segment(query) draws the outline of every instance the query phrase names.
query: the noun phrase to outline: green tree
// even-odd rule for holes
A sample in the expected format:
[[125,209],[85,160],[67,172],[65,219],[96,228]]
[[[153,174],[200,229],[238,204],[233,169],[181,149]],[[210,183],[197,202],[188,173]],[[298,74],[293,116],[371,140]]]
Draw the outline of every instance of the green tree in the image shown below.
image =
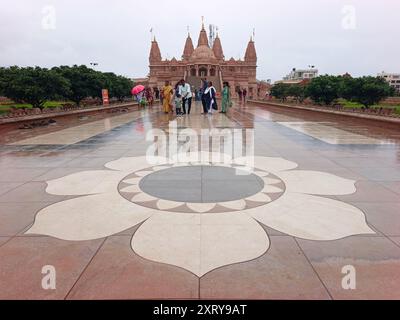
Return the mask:
[[347,78],[343,78],[340,85],[340,97],[349,101],[352,101],[356,95],[357,91],[358,91],[356,78],[348,77]]
[[342,97],[350,101],[358,102],[368,108],[373,105],[378,104],[383,100],[388,97],[393,95],[393,90],[390,86],[383,78],[377,77],[364,77],[344,80],[342,86]]
[[315,103],[320,104],[330,105],[337,100],[340,96],[342,85],[342,77],[332,76],[328,75],[324,75],[313,79],[312,80],[307,87],[306,91],[306,95],[312,99]]
[[286,101],[286,100],[289,95],[289,85],[282,83],[278,83],[271,88],[271,95],[276,98],[281,100],[282,102]]
[[101,97],[101,92],[104,87],[105,83],[105,79],[101,72],[98,72],[83,65],[79,66],[75,65],[71,67],[67,66],[56,67],[51,70],[53,70],[66,79],[67,79],[70,84],[70,89],[66,95],[65,95],[68,100],[73,101],[76,105],[80,105],[82,100],[86,98],[93,97]]
[[290,85],[287,90],[288,96],[290,96],[294,98],[299,102],[301,103],[305,100],[306,96],[306,87],[302,85],[298,84],[292,84],[294,85]]
[[131,94],[131,90],[133,86],[133,81],[127,78],[122,76],[118,76],[113,73],[107,73],[103,74],[105,78],[105,88],[109,90],[110,98],[114,98],[118,99],[118,101],[122,102],[125,98],[130,96]]
[[0,90],[1,94],[14,101],[18,102],[22,101],[26,103],[30,104],[34,107],[43,109],[46,101],[57,99],[69,93],[69,83],[60,75],[52,70],[38,67],[32,68],[33,67],[22,68],[14,66],[9,68],[2,68],[0,72]]

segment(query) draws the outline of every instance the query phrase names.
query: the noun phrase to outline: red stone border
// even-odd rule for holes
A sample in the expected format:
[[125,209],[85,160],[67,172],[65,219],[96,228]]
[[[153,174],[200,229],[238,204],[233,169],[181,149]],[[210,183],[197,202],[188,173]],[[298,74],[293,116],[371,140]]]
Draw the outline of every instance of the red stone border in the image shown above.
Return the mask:
[[250,100],[249,99],[248,103],[269,105],[277,107],[284,107],[293,109],[310,111],[315,112],[320,112],[324,113],[333,114],[358,118],[386,122],[400,124],[400,117],[389,117],[381,115],[375,115],[359,113],[350,111],[336,110],[329,109],[325,107],[309,106],[290,105],[286,104],[268,101]]
[[116,104],[108,106],[99,106],[80,108],[76,108],[75,110],[71,110],[58,112],[50,112],[42,113],[34,115],[29,115],[13,117],[4,117],[0,118],[0,125],[4,124],[8,124],[22,122],[30,121],[41,120],[59,117],[65,116],[76,115],[91,113],[95,112],[112,111],[117,111],[118,109],[125,108],[137,107],[139,103],[133,102],[128,103]]

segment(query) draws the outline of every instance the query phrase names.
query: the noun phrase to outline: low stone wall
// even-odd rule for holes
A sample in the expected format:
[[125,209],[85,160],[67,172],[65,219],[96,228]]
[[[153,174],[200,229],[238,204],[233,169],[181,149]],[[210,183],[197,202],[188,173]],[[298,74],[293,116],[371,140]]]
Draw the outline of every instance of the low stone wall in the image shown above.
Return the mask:
[[364,119],[374,120],[387,122],[400,124],[400,115],[396,114],[391,110],[387,108],[371,109],[346,109],[341,106],[331,106],[333,107],[325,106],[295,105],[280,103],[272,101],[260,100],[248,100],[249,103],[269,105],[277,107],[282,107],[294,109],[326,113],[334,114],[338,115],[354,117]]
[[390,97],[383,101],[383,104],[387,105],[396,106],[400,106],[400,97]]
[[122,109],[126,109],[126,111],[131,111],[128,109],[138,108],[138,103],[134,102],[114,104],[107,106],[73,107],[64,107],[48,108],[41,110],[36,108],[34,109],[23,109],[19,110],[17,109],[12,112],[5,114],[0,116],[0,124],[7,124],[19,122],[36,121],[44,120],[52,118],[73,115],[82,115],[91,113],[104,112],[112,113],[121,111]]

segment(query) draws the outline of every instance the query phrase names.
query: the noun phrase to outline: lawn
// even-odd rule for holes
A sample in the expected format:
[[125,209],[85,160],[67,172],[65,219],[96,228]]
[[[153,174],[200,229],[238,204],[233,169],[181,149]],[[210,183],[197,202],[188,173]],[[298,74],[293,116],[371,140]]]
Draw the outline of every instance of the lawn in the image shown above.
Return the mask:
[[[340,99],[338,103],[342,105],[346,108],[360,108],[364,107],[362,104],[355,102],[348,101],[343,99]],[[370,107],[371,109],[378,108],[390,108],[394,109],[396,114],[400,114],[400,106],[386,105],[382,104],[380,105],[375,105]]]
[[[0,113],[4,113],[9,111],[12,108],[26,108],[31,109],[32,107],[33,106],[29,104],[25,104],[7,103],[9,104],[4,104],[0,105]],[[58,107],[64,104],[68,103],[69,102],[61,101],[47,101],[49,102],[45,102],[44,107],[47,108],[51,108]]]

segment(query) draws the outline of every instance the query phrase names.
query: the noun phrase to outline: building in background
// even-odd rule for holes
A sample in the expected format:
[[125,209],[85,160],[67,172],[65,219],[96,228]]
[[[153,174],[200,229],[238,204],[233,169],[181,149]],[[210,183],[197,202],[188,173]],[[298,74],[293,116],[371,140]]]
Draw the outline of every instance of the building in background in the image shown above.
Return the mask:
[[314,78],[318,77],[318,71],[319,70],[314,67],[312,67],[308,69],[299,69],[293,68],[291,72],[281,80],[274,83],[278,84],[276,83],[294,84],[298,84],[312,80]]
[[149,84],[149,79],[147,78],[131,78],[131,79],[135,85],[139,85],[148,86]]
[[381,77],[385,79],[397,92],[400,92],[400,73],[389,73],[383,72],[379,74],[378,73],[378,77]]
[[[201,29],[196,49],[194,46],[190,34],[188,34],[181,59],[163,60],[158,43],[155,39],[152,41],[149,59],[150,65],[150,72],[148,82],[150,87],[155,88],[159,88],[163,86],[166,81],[171,81],[173,85],[183,78],[196,89],[200,87],[202,78],[212,81],[218,92],[220,92],[224,81],[228,82],[233,90],[241,88],[247,90],[249,97],[256,98],[258,93],[258,84],[256,76],[257,66],[257,55],[255,45],[253,38],[250,39],[245,54],[244,60],[236,60],[233,58],[226,60],[224,54],[222,45],[218,33],[213,37],[209,38],[203,24]],[[210,40],[213,42],[211,45]]]

